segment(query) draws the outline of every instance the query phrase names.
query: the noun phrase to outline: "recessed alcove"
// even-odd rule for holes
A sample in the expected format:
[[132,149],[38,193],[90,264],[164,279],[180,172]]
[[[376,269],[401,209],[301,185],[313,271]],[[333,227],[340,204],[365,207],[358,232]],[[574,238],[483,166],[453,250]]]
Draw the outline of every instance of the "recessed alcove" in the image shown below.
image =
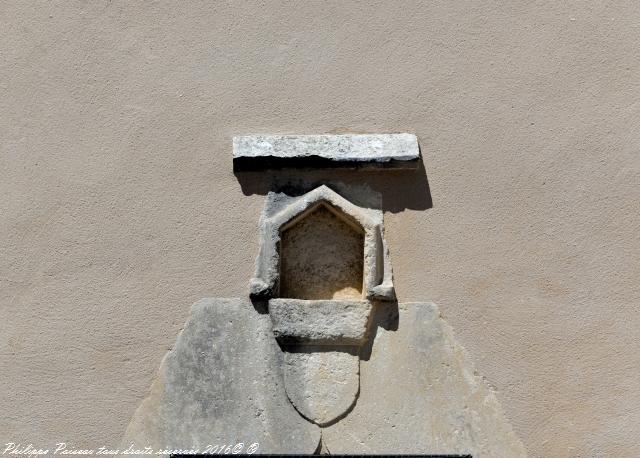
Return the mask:
[[280,235],[280,297],[312,300],[327,299],[362,299],[363,284],[364,232],[362,227],[339,210],[322,201],[281,228]]
[[284,193],[270,193],[261,218],[261,243],[254,276],[250,283],[250,293],[253,298],[287,298],[299,300],[395,300],[389,255],[383,231],[383,215],[381,209],[357,206],[324,184],[304,194],[292,197]]

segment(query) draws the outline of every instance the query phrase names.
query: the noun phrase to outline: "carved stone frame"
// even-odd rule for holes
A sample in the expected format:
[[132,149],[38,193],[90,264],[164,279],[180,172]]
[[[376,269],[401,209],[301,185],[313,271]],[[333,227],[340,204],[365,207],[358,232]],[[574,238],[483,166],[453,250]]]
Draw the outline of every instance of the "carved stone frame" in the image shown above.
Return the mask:
[[259,254],[257,258],[255,274],[250,283],[250,296],[266,299],[280,297],[279,285],[280,281],[280,254],[279,245],[281,231],[312,212],[320,205],[324,205],[335,214],[351,225],[356,225],[364,231],[363,276],[363,295],[369,300],[395,300],[395,294],[388,248],[384,238],[383,215],[381,210],[359,207],[326,186],[323,185],[299,197],[288,200],[272,214],[265,213],[261,219],[261,241]]

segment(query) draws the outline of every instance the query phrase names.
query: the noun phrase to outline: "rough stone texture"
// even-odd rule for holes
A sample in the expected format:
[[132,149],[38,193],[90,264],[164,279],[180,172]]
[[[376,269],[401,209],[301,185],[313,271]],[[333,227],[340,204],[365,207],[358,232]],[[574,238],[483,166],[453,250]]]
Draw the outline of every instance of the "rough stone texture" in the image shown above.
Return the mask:
[[[293,179],[278,172],[232,175],[231,137],[247,133],[372,132],[414,132],[420,138],[424,170],[367,174],[366,185],[384,195],[385,224],[399,301],[434,300],[497,395],[532,457],[640,457],[640,350],[640,232],[640,104],[639,1],[596,2],[541,0],[536,2],[376,1],[286,1],[182,2],[5,1],[0,3],[0,346],[0,432],[6,441],[51,444],[62,439],[78,447],[117,443],[155,375],[162,357],[174,341],[192,302],[211,295],[245,296],[259,244],[256,228],[268,189]],[[339,170],[295,173],[293,178],[364,185],[360,174]]]
[[315,300],[311,301],[290,299],[270,299],[269,304],[269,311],[273,324],[274,335],[283,343],[308,343],[318,345],[328,344],[337,345],[360,345],[365,341],[372,304],[368,301],[349,301],[341,300],[321,301]]
[[122,442],[123,449],[132,444],[139,448],[150,447],[155,450],[204,448],[208,445],[244,443],[246,448],[253,443],[260,443],[259,453],[313,453],[319,445],[320,429],[301,418],[288,401],[284,388],[282,371],[283,355],[273,337],[269,318],[256,312],[249,301],[242,299],[204,299],[193,305],[189,320],[173,348],[165,357],[149,394],[135,413]]
[[[358,206],[324,184],[302,195],[290,195],[278,192],[269,192],[260,221],[260,248],[255,264],[255,273],[249,284],[251,296],[265,298],[280,296],[281,252],[280,245],[282,232],[314,213],[322,205],[339,215],[342,220],[350,222],[356,230],[364,231],[363,270],[363,285],[366,297],[387,300],[395,300],[395,291],[393,287],[393,277],[388,247],[384,237],[383,214],[380,208]],[[319,256],[318,262],[329,262]],[[317,240],[308,240],[313,247]],[[310,235],[316,235],[311,230]],[[313,288],[312,293],[317,294]]]
[[333,454],[406,453],[450,453],[471,454],[475,457],[496,457],[513,458],[526,456],[524,447],[511,428],[493,392],[489,390],[454,337],[450,328],[440,317],[436,305],[421,303],[399,304],[399,313],[390,306],[378,310],[376,321],[377,331],[370,354],[360,365],[360,394],[353,410],[342,420],[322,430],[323,445]]
[[364,233],[360,227],[350,224],[323,204],[319,204],[316,208],[307,214],[303,218],[280,232],[280,297],[307,299],[362,299],[364,247]]
[[496,398],[481,379],[433,304],[411,303],[399,305],[399,311],[391,304],[379,304],[372,324],[375,332],[367,347],[339,350],[329,347],[285,346],[283,351],[276,345],[267,315],[258,313],[245,299],[205,299],[193,305],[191,316],[173,348],[166,356],[149,394],[134,414],[122,442],[122,447],[165,449],[201,449],[208,444],[258,442],[262,453],[312,453],[320,444],[320,429],[309,422],[324,426],[322,433],[323,447],[333,453],[471,453],[476,457],[521,457],[526,455],[521,443],[513,432]]
[[233,157],[235,170],[257,170],[265,168],[274,168],[308,166],[317,167],[370,167],[417,168],[420,153],[416,136],[412,134],[397,134],[343,135],[262,135],[233,137]]
[[346,414],[356,401],[359,387],[359,355],[341,351],[301,351],[299,352],[286,352],[284,371],[285,389],[290,400],[301,415],[313,422],[322,425],[332,422]]

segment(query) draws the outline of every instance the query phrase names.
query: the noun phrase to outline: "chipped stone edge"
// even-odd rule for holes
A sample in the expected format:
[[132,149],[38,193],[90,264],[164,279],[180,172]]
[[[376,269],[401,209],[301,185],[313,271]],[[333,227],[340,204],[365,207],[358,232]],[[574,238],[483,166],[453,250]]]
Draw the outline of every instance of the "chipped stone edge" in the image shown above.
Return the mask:
[[421,302],[412,301],[399,303],[398,307],[402,309],[406,309],[413,306],[428,306],[432,310],[440,324],[444,336],[453,351],[460,353],[462,362],[461,367],[465,379],[469,384],[469,386],[482,386],[486,391],[485,404],[490,404],[495,411],[504,419],[504,424],[507,433],[511,438],[516,447],[520,449],[518,456],[524,458],[528,456],[526,449],[522,441],[513,428],[512,424],[497,396],[497,391],[493,386],[488,383],[486,378],[479,373],[470,354],[462,344],[457,339],[453,328],[445,318],[437,304],[429,301]]
[[[149,436],[147,431],[162,431],[163,427],[159,426],[162,419],[161,411],[162,407],[154,402],[160,399],[165,386],[165,376],[168,365],[187,328],[197,314],[198,309],[205,307],[213,300],[225,302],[243,299],[236,297],[204,297],[193,303],[190,307],[184,323],[178,332],[174,342],[162,358],[151,385],[131,417],[120,442],[121,456],[138,456],[139,453],[128,454],[124,453],[130,446],[134,448],[143,449],[151,444],[155,445],[155,450],[159,451],[173,449],[170,445],[165,442],[165,438],[155,435]],[[320,428],[317,447],[313,454],[317,453],[322,447],[322,432]],[[156,453],[154,456],[165,458],[170,458],[171,454]],[[145,443],[139,441],[139,434],[144,434]],[[287,399],[291,403],[288,393],[285,388],[284,393]],[[298,412],[297,408],[292,404],[293,408]],[[284,372],[283,377],[283,388],[284,386]]]
[[237,136],[233,138],[233,159],[234,171],[244,171],[286,168],[321,168],[330,167],[415,169],[418,165],[420,153],[417,137],[413,134],[405,133],[396,134],[290,135],[253,135]]
[[[182,335],[195,314],[195,309],[202,306],[207,300],[207,298],[203,298],[193,303],[189,308],[188,315],[178,333],[173,344],[163,356],[151,385],[129,421],[120,443],[120,450],[127,450],[130,446],[134,447],[143,447],[149,444],[142,444],[137,441],[139,433],[145,434],[147,430],[157,431],[163,428],[148,428],[149,424],[158,424],[162,419],[160,412],[161,406],[152,404],[157,400],[161,398],[161,394],[164,390],[166,369],[178,343],[182,339]],[[161,444],[159,449],[164,450],[169,448],[162,437],[150,437],[146,436],[145,440],[150,443]],[[170,454],[158,454],[164,458],[169,458]],[[121,453],[125,456],[130,456],[129,454]]]

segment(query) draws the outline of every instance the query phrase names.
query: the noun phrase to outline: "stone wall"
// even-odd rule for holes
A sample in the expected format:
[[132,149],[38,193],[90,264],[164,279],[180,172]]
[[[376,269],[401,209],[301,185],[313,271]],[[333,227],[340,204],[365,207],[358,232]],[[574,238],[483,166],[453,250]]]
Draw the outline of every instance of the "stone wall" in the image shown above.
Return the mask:
[[[231,137],[249,133],[412,132],[420,138],[424,167],[408,174],[371,172],[366,184],[384,195],[385,225],[399,301],[435,301],[532,456],[636,456],[640,454],[639,313],[640,138],[638,2],[385,2],[339,1],[285,2],[6,2],[0,6],[0,148],[0,440],[48,445],[63,441],[77,448],[117,444],[188,315],[191,304],[202,297],[245,296],[258,248],[258,219],[270,184],[288,176],[258,173],[240,181],[232,172]],[[332,171],[330,177],[359,185],[349,171]],[[328,174],[319,172],[304,178],[324,180]]]

